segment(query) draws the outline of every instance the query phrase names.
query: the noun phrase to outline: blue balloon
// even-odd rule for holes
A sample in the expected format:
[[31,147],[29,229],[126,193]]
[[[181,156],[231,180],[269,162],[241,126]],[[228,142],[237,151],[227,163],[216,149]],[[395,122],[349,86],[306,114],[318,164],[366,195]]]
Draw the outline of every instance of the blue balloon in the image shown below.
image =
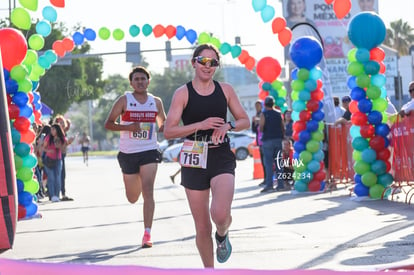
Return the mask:
[[301,68],[305,68],[310,70],[314,67],[321,61],[323,54],[322,47],[319,41],[313,37],[308,36],[304,36],[295,40],[292,44],[290,48],[290,55],[291,59],[297,67]]
[[187,39],[190,43],[191,44],[192,44],[196,41],[197,37],[197,33],[194,30],[190,29],[186,31],[185,35]]
[[355,185],[354,189],[354,193],[359,197],[364,197],[369,195],[369,187],[368,187],[361,183],[359,183]]
[[51,6],[47,6],[43,8],[42,13],[43,17],[47,20],[51,22],[56,22],[57,18],[57,13],[55,9]]
[[311,133],[315,131],[319,128],[319,123],[317,121],[313,120],[309,120],[306,124],[306,130],[310,132]]
[[9,79],[5,81],[6,90],[7,94],[14,95],[18,90],[18,83],[14,80],[9,78]]
[[18,179],[17,180],[17,187],[18,193],[22,192],[24,189],[24,182],[22,180]]
[[370,59],[370,51],[367,49],[363,48],[358,48],[355,54],[355,57],[358,62],[363,63],[368,62]]
[[320,162],[319,162],[315,160],[311,160],[307,165],[307,169],[313,173],[314,173],[320,170]]
[[320,110],[317,111],[312,113],[312,119],[318,122],[323,120],[324,118],[324,113]]
[[362,160],[368,163],[371,163],[375,161],[377,156],[376,151],[370,148],[367,148],[363,150],[361,154]]
[[260,11],[266,7],[266,0],[253,0],[252,3],[253,8],[255,12],[259,12]]
[[264,82],[262,85],[262,89],[266,91],[268,91],[272,89],[271,83],[267,82]]
[[93,29],[89,28],[85,28],[87,29],[84,29],[83,34],[85,38],[89,41],[94,41],[96,38],[96,33]]
[[49,22],[44,20],[40,21],[36,24],[36,33],[40,34],[41,36],[46,37],[51,33],[52,28]]
[[303,132],[302,130],[299,134],[299,141],[303,143],[305,143],[311,139],[311,135],[309,131],[305,130]]
[[19,108],[20,112],[19,111],[19,116],[25,117],[26,118],[30,118],[32,116],[33,112],[33,108],[27,104],[26,105]]
[[309,91],[314,91],[317,87],[317,82],[313,79],[309,79],[305,81],[305,89]]
[[291,76],[292,80],[296,80],[297,78],[297,74],[299,70],[298,68],[294,68],[291,73]]
[[7,69],[3,68],[3,71],[4,79],[7,80],[10,78],[10,73]]
[[[380,17],[376,13],[372,12],[361,12],[354,16],[349,23],[348,28],[348,36],[350,40],[356,48],[365,48],[369,50],[378,46],[384,41],[386,34],[386,28],[384,23]],[[370,26],[368,31],[367,26]]]
[[185,28],[183,26],[179,25],[176,28],[176,37],[179,41],[180,40],[185,36],[186,32]]
[[368,117],[368,122],[371,124],[377,125],[382,123],[382,119],[383,117],[381,113],[382,112],[377,111],[373,110],[375,111],[370,112],[367,117]]
[[72,36],[72,40],[74,41],[75,45],[82,45],[84,41],[84,35],[79,32],[75,32]]
[[299,153],[303,151],[304,150],[306,150],[306,145],[300,141],[296,141],[293,146],[295,151]]
[[273,19],[274,15],[275,15],[275,11],[273,7],[269,5],[266,5],[261,11],[261,17],[263,22],[266,23]]
[[[371,112],[373,105],[372,101],[369,99],[363,98],[358,101],[358,109],[363,113],[367,113]],[[353,90],[355,90],[354,88]]]
[[322,70],[318,67],[315,67],[311,69],[309,73],[309,78],[315,80],[321,79],[323,74]]
[[356,86],[351,91],[350,96],[352,100],[360,101],[361,100],[366,98],[366,94],[365,90],[361,88]]
[[313,154],[312,158],[317,161],[319,162],[323,160],[324,160],[325,155],[323,151],[321,150],[319,150]]
[[350,134],[352,138],[361,137],[360,130],[360,126],[354,125],[352,125],[350,129]]
[[347,81],[347,85],[349,89],[352,89],[359,86],[357,84],[356,81],[356,76],[351,76],[349,77],[348,77]]
[[37,204],[36,204],[32,202],[32,203],[26,206],[26,217],[30,217],[36,214],[38,209],[38,208]]
[[18,106],[19,108],[23,107],[28,104],[29,99],[28,95],[24,92],[17,92],[13,95],[12,100],[12,102]]
[[362,184],[362,176],[358,174],[355,174],[354,176],[354,180],[356,184]]
[[364,64],[364,69],[365,73],[371,75],[375,75],[379,72],[380,68],[380,64],[376,61],[371,60]]
[[383,123],[376,125],[375,128],[375,134],[378,135],[385,137],[383,138],[387,137],[390,132],[390,129],[388,125]]
[[301,91],[300,91],[298,96],[301,101],[307,101],[311,99],[311,95],[309,91],[310,90],[303,90]]
[[18,201],[20,205],[26,206],[31,204],[33,200],[33,195],[30,193],[26,191],[21,191],[23,192],[18,193]]

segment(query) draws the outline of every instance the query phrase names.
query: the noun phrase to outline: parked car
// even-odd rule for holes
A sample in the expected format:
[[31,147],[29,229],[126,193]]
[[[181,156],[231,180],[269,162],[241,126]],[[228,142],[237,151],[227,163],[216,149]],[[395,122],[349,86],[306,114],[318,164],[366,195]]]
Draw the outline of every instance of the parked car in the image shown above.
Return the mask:
[[[249,144],[251,144],[255,139],[254,134],[248,131],[241,132],[228,132],[227,135],[229,136],[231,149],[235,155],[237,160],[243,160],[252,155],[251,154],[248,148]],[[163,161],[167,162],[171,162],[178,161],[179,154],[183,143],[181,142],[169,146],[168,148],[163,151]]]

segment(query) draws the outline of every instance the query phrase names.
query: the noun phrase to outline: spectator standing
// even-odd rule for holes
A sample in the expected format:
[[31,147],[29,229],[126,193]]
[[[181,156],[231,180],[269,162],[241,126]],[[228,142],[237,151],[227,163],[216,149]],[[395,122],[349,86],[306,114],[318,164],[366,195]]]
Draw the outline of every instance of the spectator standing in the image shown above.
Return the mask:
[[[254,134],[255,132],[255,138],[256,144],[259,148],[260,158],[264,173],[264,179],[265,177],[265,173],[263,165],[264,161],[263,155],[264,155],[261,138],[262,136],[262,132],[261,132],[259,127],[260,117],[261,114],[263,109],[262,102],[261,100],[257,100],[255,103],[255,107],[256,113],[252,118],[251,123],[251,129]],[[259,184],[259,186],[263,187],[265,183],[264,180]]]
[[342,98],[342,105],[345,110],[344,114],[340,118],[335,121],[334,125],[337,125],[344,124],[350,121],[351,119],[351,115],[352,115],[349,109],[349,105],[351,101],[351,99],[349,96],[345,96],[343,97]]
[[340,101],[339,97],[333,97],[334,105],[334,121],[335,121],[342,117],[346,110],[346,109],[341,106],[340,105]]
[[414,81],[413,81],[409,83],[409,95],[410,93],[411,100],[402,106],[400,111],[399,114],[402,117],[409,116],[414,109]]
[[293,120],[291,114],[292,116],[292,110],[289,109],[285,111],[284,114],[283,118],[285,127],[285,137],[288,137],[293,142],[292,136],[293,132]]
[[85,134],[87,133],[85,132],[84,131],[79,141],[80,146],[81,144],[81,149],[83,157],[83,161],[88,167],[88,154],[90,147],[90,139],[89,135]]
[[272,167],[275,167],[276,176],[277,184],[276,191],[284,190],[283,181],[280,177],[281,170],[279,166],[276,162],[277,154],[282,151],[282,140],[285,135],[285,127],[283,122],[282,115],[280,111],[274,108],[274,98],[271,96],[266,97],[264,104],[265,109],[261,115],[260,120],[260,129],[263,133],[262,139],[264,154],[264,166],[266,173],[265,183],[265,187],[261,191],[262,193],[267,192],[274,191],[273,182],[273,177],[275,174]]
[[148,92],[148,88],[150,81],[150,74],[147,69],[141,66],[138,66],[133,68],[129,75],[130,84],[134,91],[132,92],[127,92],[116,100],[105,122],[105,129],[120,132],[119,151],[117,158],[122,171],[127,200],[132,204],[137,202],[142,192],[144,202],[143,207],[144,233],[142,240],[142,248],[148,248],[152,247],[151,231],[153,220],[155,207],[154,194],[154,185],[158,164],[162,159],[162,155],[158,148],[156,126],[161,133],[164,129],[165,113],[162,100]]

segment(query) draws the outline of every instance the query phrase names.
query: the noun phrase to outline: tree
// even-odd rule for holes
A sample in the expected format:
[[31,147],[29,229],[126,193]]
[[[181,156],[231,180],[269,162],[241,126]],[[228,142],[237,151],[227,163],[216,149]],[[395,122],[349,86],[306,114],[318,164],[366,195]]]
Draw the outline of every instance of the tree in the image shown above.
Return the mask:
[[400,56],[408,55],[409,48],[414,41],[413,29],[407,22],[403,22],[401,18],[398,20],[390,23],[390,29],[387,29],[387,32],[384,44],[398,51]]

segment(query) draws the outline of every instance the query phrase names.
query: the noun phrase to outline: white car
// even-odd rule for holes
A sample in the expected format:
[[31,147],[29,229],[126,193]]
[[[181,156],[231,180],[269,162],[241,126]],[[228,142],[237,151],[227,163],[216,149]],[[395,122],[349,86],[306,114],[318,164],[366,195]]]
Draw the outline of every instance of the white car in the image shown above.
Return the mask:
[[[253,142],[255,138],[254,134],[248,131],[241,132],[228,132],[227,135],[229,136],[231,149],[235,154],[237,160],[243,160],[250,156],[250,153],[248,149],[249,144]],[[177,143],[170,146],[163,151],[163,162],[173,162],[178,161],[179,154],[183,143]]]

